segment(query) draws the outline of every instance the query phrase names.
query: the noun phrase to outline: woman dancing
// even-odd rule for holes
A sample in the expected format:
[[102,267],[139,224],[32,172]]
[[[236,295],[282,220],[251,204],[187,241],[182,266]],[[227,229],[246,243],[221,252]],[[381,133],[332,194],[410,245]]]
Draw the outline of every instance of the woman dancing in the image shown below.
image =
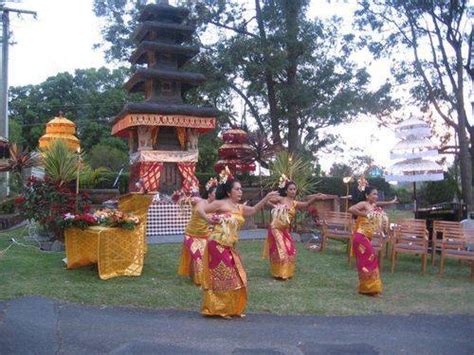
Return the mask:
[[283,280],[287,280],[293,277],[295,269],[297,251],[295,242],[290,232],[290,228],[291,222],[295,217],[297,209],[305,209],[317,200],[329,198],[329,196],[320,193],[309,196],[309,200],[304,202],[296,201],[297,187],[295,183],[284,175],[280,178],[279,187],[279,196],[271,200],[272,210],[272,218],[264,245],[263,258],[269,258],[272,276],[277,279]]
[[[247,301],[247,277],[240,256],[236,248],[236,244],[239,238],[238,231],[245,221],[244,217],[253,215],[259,210],[272,198],[277,196],[277,192],[271,192],[253,207],[246,206],[239,203],[242,196],[242,188],[240,182],[234,178],[227,167],[220,175],[220,182],[216,191],[216,201],[206,205],[202,204],[197,205],[197,210],[203,219],[207,219],[209,224],[214,225],[209,236],[203,259],[204,272],[203,285],[203,299],[201,313],[207,316],[221,316],[227,318],[233,316],[243,316]],[[211,218],[207,216],[213,214]]]
[[388,220],[382,209],[377,207],[378,193],[376,187],[367,186],[364,191],[365,201],[362,201],[350,207],[348,211],[357,217],[353,236],[352,249],[355,255],[359,278],[359,284],[358,293],[371,296],[377,296],[381,294],[383,290],[383,285],[380,276],[377,257],[371,243],[372,236],[382,228],[384,224],[387,224]]
[[202,285],[203,271],[203,264],[202,260],[209,233],[208,223],[207,219],[203,219],[197,211],[197,206],[201,204],[206,205],[212,203],[215,199],[215,192],[218,182],[216,178],[211,178],[206,185],[204,198],[194,197],[190,200],[193,206],[191,217],[186,227],[178,271],[178,275],[191,277],[192,281],[198,286]]

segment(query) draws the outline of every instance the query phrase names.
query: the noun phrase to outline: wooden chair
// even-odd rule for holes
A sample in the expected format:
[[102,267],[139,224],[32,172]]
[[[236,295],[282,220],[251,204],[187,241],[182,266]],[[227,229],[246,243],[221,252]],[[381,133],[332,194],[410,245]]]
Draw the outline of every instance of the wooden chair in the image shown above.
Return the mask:
[[422,219],[421,219],[405,218],[407,219],[402,219],[398,220],[398,222],[393,225],[393,230],[389,230],[389,242],[387,245],[387,258],[388,256],[388,252],[390,252],[390,256],[395,241],[395,237],[400,225],[413,225],[426,228],[426,220]]
[[406,254],[421,255],[422,263],[422,272],[425,273],[428,253],[428,232],[426,228],[426,224],[421,223],[415,220],[400,221],[395,232],[392,245],[391,260],[391,272],[394,272],[398,254]]
[[470,239],[474,242],[473,238],[474,231],[463,231],[462,233],[446,232],[446,230],[443,234],[443,238],[441,244],[441,256],[439,272],[440,276],[444,273],[445,258],[449,258],[456,259],[460,261],[466,261],[470,262],[471,266],[471,274],[470,274],[472,281],[474,278],[474,249],[468,249],[468,243],[471,243]]
[[350,263],[351,254],[352,230],[353,222],[351,213],[341,212],[333,212],[327,211],[322,216],[323,223],[322,230],[323,245],[322,250],[324,250],[327,245],[328,239],[332,239],[339,240],[347,242],[347,251],[348,263]]
[[433,267],[435,264],[436,251],[441,251],[442,239],[444,234],[448,234],[461,235],[463,234],[463,229],[462,225],[458,222],[448,221],[444,221],[435,220],[433,223],[433,227],[431,243],[431,262]]

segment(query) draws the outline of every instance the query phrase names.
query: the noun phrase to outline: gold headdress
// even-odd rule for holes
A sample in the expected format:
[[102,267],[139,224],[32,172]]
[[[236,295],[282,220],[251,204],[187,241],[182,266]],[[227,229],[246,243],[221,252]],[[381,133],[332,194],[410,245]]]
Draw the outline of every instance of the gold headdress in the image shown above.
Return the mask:
[[280,178],[279,179],[279,184],[278,186],[280,189],[284,189],[286,185],[290,180],[285,174],[282,174]]
[[219,175],[219,184],[225,184],[229,179],[233,179],[233,176],[228,166],[225,166],[225,167],[221,172]]
[[362,193],[369,184],[365,177],[363,176],[361,176],[358,180],[358,190]]
[[206,183],[205,187],[206,191],[209,191],[212,187],[216,187],[218,184],[219,183],[217,179],[215,178],[210,178],[208,182]]

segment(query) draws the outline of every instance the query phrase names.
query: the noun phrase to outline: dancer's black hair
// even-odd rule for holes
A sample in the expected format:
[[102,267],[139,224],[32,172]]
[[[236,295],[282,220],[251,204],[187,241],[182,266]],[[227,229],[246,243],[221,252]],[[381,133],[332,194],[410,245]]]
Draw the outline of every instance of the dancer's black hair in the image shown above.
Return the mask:
[[279,188],[278,191],[281,197],[286,197],[287,195],[287,191],[290,186],[293,185],[296,187],[297,186],[295,182],[291,180],[288,180],[283,188]]
[[226,182],[227,183],[219,184],[216,190],[216,200],[221,200],[230,196],[231,191],[235,183],[240,182],[236,179],[234,179],[228,178]]
[[202,195],[202,198],[207,199],[209,198],[209,194],[210,195],[215,191],[217,187],[214,185],[212,186],[207,190],[205,189]]
[[360,191],[357,184],[354,185],[352,192],[352,203],[355,204],[359,202],[367,200],[366,199],[366,195],[369,195],[373,190],[377,190],[376,186],[367,185],[364,189],[363,191]]

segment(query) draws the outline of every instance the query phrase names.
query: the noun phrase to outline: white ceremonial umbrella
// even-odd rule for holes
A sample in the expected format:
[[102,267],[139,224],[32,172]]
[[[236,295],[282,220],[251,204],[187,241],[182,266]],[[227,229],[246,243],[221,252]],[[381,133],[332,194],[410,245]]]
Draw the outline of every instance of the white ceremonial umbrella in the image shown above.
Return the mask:
[[391,151],[391,159],[396,160],[400,160],[391,166],[385,176],[385,180],[400,182],[413,182],[415,210],[417,209],[416,200],[416,182],[429,181],[439,181],[444,179],[443,168],[439,164],[432,160],[438,157],[438,150],[435,143],[430,140],[431,132],[430,126],[425,122],[418,119],[411,118],[394,127],[396,135],[400,140]]

